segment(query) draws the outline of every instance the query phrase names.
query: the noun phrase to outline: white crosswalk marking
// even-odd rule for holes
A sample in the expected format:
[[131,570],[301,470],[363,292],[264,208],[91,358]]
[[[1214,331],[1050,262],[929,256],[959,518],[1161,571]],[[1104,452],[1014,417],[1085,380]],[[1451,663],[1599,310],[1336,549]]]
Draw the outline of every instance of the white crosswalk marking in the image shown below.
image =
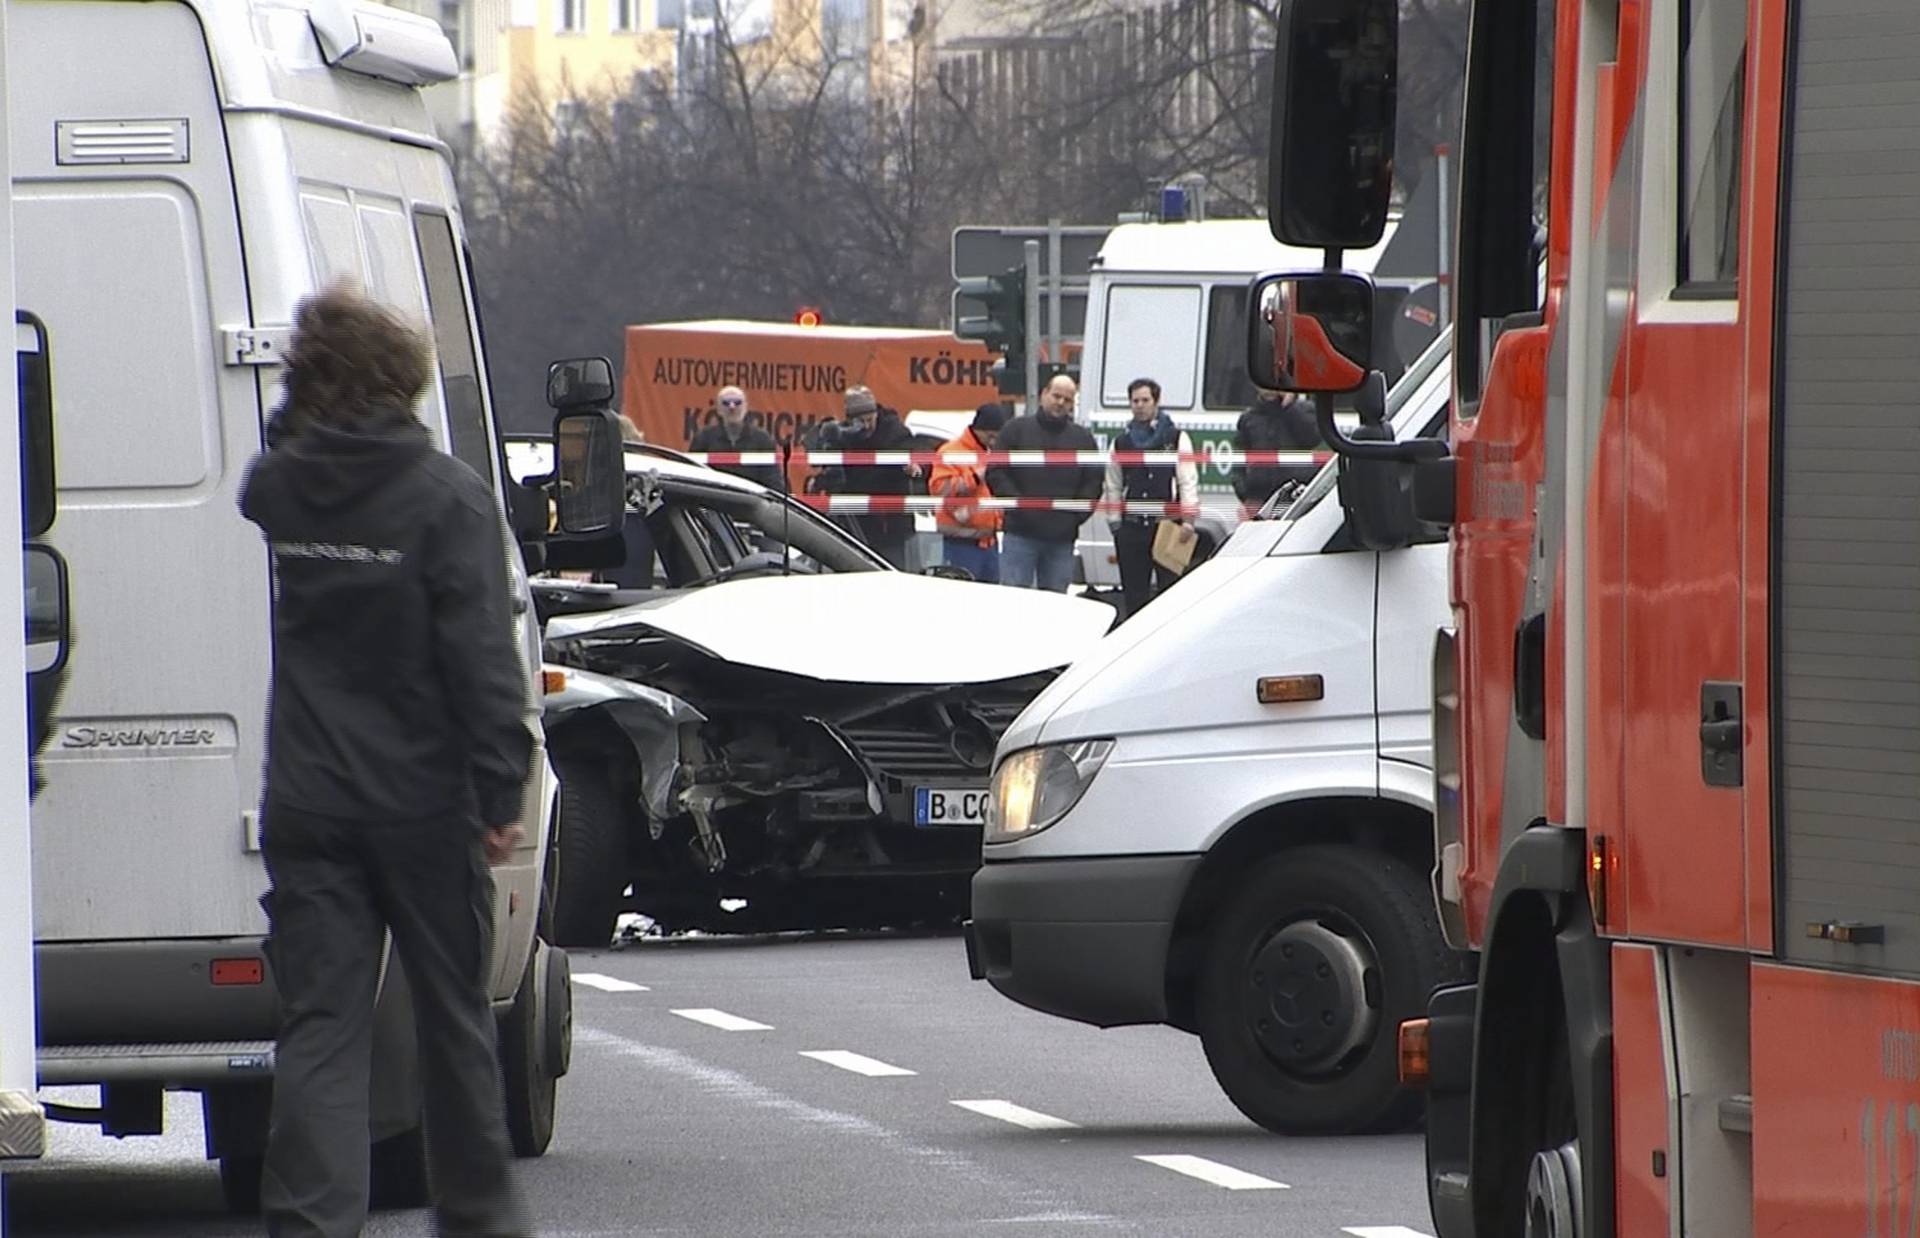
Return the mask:
[[1390,1226],[1358,1226],[1344,1227],[1342,1233],[1357,1238],[1431,1238],[1431,1236],[1406,1226],[1392,1225]]
[[1078,1128],[1076,1123],[1032,1110],[1003,1100],[991,1099],[976,1100],[953,1100],[952,1104],[968,1111],[1033,1130],[1068,1129]]
[[1135,1158],[1230,1190],[1291,1189],[1288,1184],[1277,1182],[1201,1157],[1189,1155],[1142,1155]]
[[724,1031],[750,1031],[773,1030],[772,1026],[712,1008],[691,1008],[687,1009],[673,1009],[671,1014]]
[[871,1077],[913,1076],[917,1072],[845,1050],[826,1050],[822,1051],[802,1051],[801,1055],[851,1072]]
[[602,974],[589,972],[575,972],[571,978],[574,983],[607,992],[643,992],[650,991],[648,987]]

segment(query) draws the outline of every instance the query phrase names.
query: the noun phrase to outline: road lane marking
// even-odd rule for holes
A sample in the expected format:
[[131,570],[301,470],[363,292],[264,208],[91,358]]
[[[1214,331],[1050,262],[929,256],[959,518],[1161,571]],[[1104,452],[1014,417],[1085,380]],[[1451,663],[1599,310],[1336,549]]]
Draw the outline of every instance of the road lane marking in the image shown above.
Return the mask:
[[1355,1238],[1431,1238],[1431,1236],[1406,1226],[1394,1225],[1390,1226],[1362,1226],[1344,1227],[1342,1232]]
[[1201,1157],[1189,1155],[1142,1155],[1135,1158],[1230,1190],[1291,1189],[1288,1184],[1277,1182]]
[[670,1012],[680,1017],[725,1031],[745,1031],[774,1030],[772,1026],[711,1008],[693,1008],[689,1009],[675,1009]]
[[650,991],[647,986],[637,984],[602,974],[590,972],[576,972],[571,975],[572,982],[607,992],[643,992]]
[[845,1050],[824,1050],[820,1051],[802,1051],[801,1055],[848,1071],[870,1077],[884,1077],[913,1076],[917,1072]]
[[[574,1040],[576,1052],[605,1052],[684,1084],[713,1099],[752,1109],[795,1124],[810,1135],[823,1134],[837,1139],[862,1142],[879,1155],[904,1158],[980,1190],[1010,1196],[1010,1204],[1022,1210],[1018,1220],[1048,1220],[1121,1227],[1127,1224],[1120,1218],[1088,1212],[1043,1186],[1012,1183],[1001,1173],[978,1163],[957,1148],[918,1142],[909,1132],[896,1130],[854,1114],[820,1108],[760,1085],[740,1074],[708,1063],[680,1050],[639,1042],[590,1025],[575,1025]],[[195,1146],[196,1163],[204,1164],[204,1147]],[[199,1105],[182,1096],[197,1116]]]
[[1078,1128],[1076,1123],[1032,1110],[1003,1100],[993,1099],[975,1100],[953,1100],[952,1104],[968,1111],[1033,1130],[1070,1129]]

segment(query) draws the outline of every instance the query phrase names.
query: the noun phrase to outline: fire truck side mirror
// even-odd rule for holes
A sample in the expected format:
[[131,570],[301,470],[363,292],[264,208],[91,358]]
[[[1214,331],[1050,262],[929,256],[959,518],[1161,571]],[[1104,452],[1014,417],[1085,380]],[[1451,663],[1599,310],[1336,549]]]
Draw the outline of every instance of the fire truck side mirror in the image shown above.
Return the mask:
[[1272,234],[1284,244],[1312,248],[1369,248],[1380,241],[1386,221],[1391,184],[1396,105],[1398,0],[1285,0],[1280,10],[1274,61],[1267,214]]
[[1306,393],[1344,393],[1359,390],[1368,380],[1372,362],[1374,294],[1372,282],[1363,276],[1349,273],[1309,272],[1262,275],[1253,282],[1249,297],[1248,371],[1253,383],[1262,389]]

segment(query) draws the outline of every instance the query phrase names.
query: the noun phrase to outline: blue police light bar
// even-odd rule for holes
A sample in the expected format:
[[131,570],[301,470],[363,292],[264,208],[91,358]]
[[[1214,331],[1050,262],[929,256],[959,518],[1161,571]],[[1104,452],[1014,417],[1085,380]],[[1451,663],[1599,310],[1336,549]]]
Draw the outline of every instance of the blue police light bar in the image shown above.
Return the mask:
[[1188,212],[1187,193],[1184,187],[1176,185],[1170,185],[1162,188],[1160,195],[1160,217],[1165,222],[1181,222],[1185,220]]

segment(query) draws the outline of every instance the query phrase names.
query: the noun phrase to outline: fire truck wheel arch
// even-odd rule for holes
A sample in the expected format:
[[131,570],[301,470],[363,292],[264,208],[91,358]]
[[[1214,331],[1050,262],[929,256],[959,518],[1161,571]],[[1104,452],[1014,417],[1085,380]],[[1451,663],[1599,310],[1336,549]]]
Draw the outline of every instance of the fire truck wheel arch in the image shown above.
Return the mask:
[[1398,1086],[1396,1040],[1398,1023],[1423,1009],[1431,990],[1464,974],[1465,959],[1444,946],[1423,875],[1387,854],[1348,847],[1311,846],[1279,853],[1261,862],[1231,894],[1213,922],[1198,980],[1196,1022],[1210,1066],[1229,1098],[1253,1121],[1284,1134],[1342,1133],[1400,1129],[1417,1116],[1422,1098]]
[[[1604,1236],[1613,1234],[1613,1180],[1609,1160],[1594,1149],[1611,1148],[1613,1136],[1611,997],[1606,943],[1596,934],[1584,887],[1585,835],[1579,831],[1540,824],[1525,831],[1510,846],[1492,896],[1489,933],[1479,975],[1481,1021],[1472,1050],[1480,1120],[1473,1128],[1470,1156],[1475,1233],[1500,1232],[1523,1216],[1530,1168],[1536,1155],[1571,1137],[1576,1139],[1584,1172],[1582,1234]],[[1434,1130],[1440,1110],[1429,1114],[1429,1147],[1469,1147],[1467,1131]],[[1455,1167],[1434,1161],[1430,1174]],[[1453,1238],[1443,1225],[1440,1238]]]

